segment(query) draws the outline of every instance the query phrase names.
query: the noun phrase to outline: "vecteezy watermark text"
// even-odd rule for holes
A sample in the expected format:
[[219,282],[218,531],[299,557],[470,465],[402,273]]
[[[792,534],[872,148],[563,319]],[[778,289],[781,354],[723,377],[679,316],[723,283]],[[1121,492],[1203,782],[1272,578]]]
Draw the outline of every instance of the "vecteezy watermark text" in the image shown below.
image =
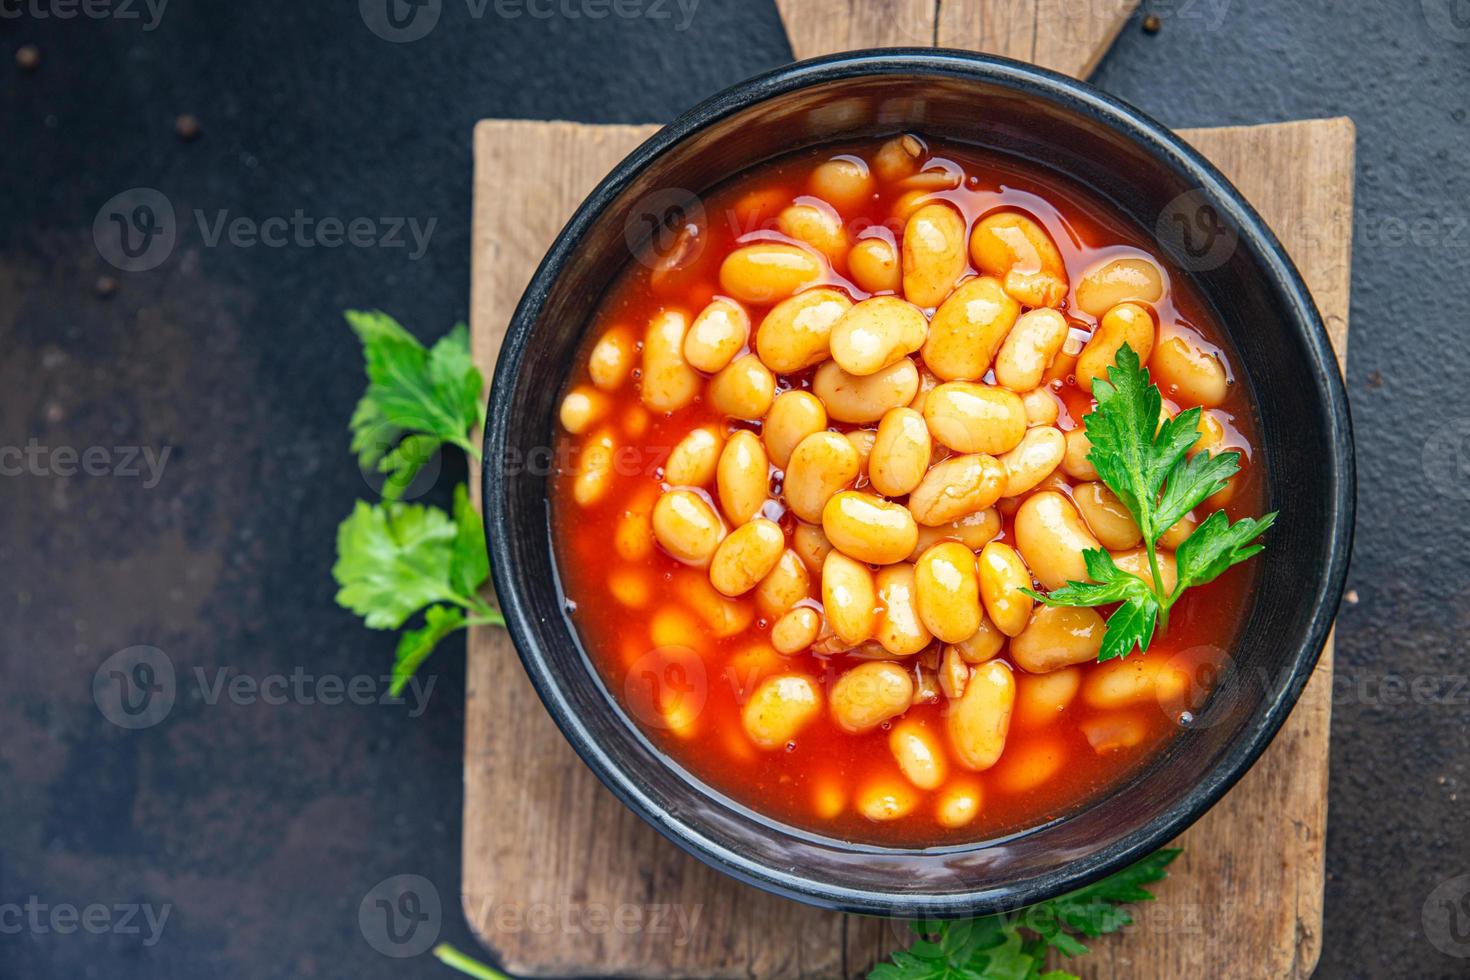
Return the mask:
[[296,208],[290,217],[276,216],[259,219],[243,216],[232,217],[227,209],[216,209],[212,218],[197,208],[193,213],[203,241],[207,247],[217,247],[222,239],[234,247],[249,248],[258,244],[270,248],[298,247],[303,248],[336,248],[345,245],[360,248],[406,248],[412,238],[412,249],[406,256],[412,261],[423,257],[437,223],[437,217],[422,223],[415,217],[357,217],[346,220],[335,217],[315,218]]
[[47,446],[32,438],[23,446],[0,446],[0,477],[35,476],[73,477],[79,474],[96,477],[142,478],[144,489],[152,489],[160,483],[172,447],[165,446],[158,450],[150,446],[92,446],[81,449],[73,446]]
[[[427,709],[436,681],[435,676],[409,678],[400,696],[392,694],[393,675],[363,674],[349,676],[311,673],[298,665],[288,673],[274,673],[258,676],[239,673],[225,666],[211,670],[196,666],[183,680],[191,680],[196,698],[211,707],[223,702],[244,707],[262,704],[269,706],[409,705],[408,717],[419,718]],[[111,723],[128,730],[155,727],[168,717],[178,697],[181,679],[170,657],[156,647],[141,645],[121,649],[107,658],[94,673],[92,688],[98,711]]]
[[432,675],[421,682],[417,675],[408,679],[403,696],[391,695],[392,675],[315,675],[298,666],[288,674],[269,674],[259,678],[243,674],[233,674],[229,668],[216,668],[212,674],[197,666],[192,672],[203,701],[212,706],[224,699],[235,705],[247,706],[259,703],[274,706],[290,704],[335,706],[346,704],[362,706],[410,703],[409,717],[418,718],[424,713],[437,678]]
[[[524,17],[536,20],[602,21],[610,17],[627,20],[638,19],[667,24],[678,32],[687,31],[701,0],[464,0],[467,16],[476,22],[491,16],[499,20],[514,21]],[[359,13],[364,23],[373,34],[391,43],[406,43],[423,39],[437,26],[444,9],[444,0],[359,0]]]
[[[425,254],[439,219],[401,216],[314,216],[297,207],[290,214],[261,217],[234,214],[228,209],[194,209],[191,214],[202,247],[268,248],[335,249],[340,247],[402,249],[410,261],[416,261]],[[113,266],[124,271],[141,272],[156,268],[171,256],[183,232],[171,200],[156,188],[134,187],[113,196],[98,210],[93,223],[93,239],[100,255]]]
[[0,935],[43,935],[50,934],[69,935],[80,931],[95,935],[140,936],[146,934],[140,945],[150,948],[157,944],[172,910],[172,903],[156,907],[149,903],[89,904],[81,907],[68,903],[47,904],[36,895],[30,895],[24,903],[0,903]]
[[158,28],[169,0],[0,0],[0,19],[12,20],[26,17],[35,20],[70,20],[79,17],[94,20],[142,20],[144,33]]
[[523,903],[485,899],[476,917],[495,933],[557,934],[562,936],[619,934],[624,935],[645,934],[665,937],[673,947],[682,948],[692,941],[704,910],[703,904],[657,903],[652,904],[551,901]]

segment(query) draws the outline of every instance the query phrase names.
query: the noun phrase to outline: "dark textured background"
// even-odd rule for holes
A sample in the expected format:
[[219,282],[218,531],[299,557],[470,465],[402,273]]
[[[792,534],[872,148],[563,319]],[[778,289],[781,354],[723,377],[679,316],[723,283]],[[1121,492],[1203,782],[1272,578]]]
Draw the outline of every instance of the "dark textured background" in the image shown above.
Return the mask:
[[[362,385],[359,350],[338,316],[345,306],[383,307],[427,338],[467,315],[472,124],[488,116],[631,122],[667,120],[703,96],[791,57],[775,12],[767,3],[701,0],[686,31],[657,19],[471,18],[461,0],[446,0],[438,29],[413,44],[389,44],[369,32],[353,2],[171,3],[154,31],[138,20],[45,17],[52,0],[4,0],[0,25],[0,447],[172,447],[162,480],[28,474],[0,477],[0,903],[172,905],[160,942],[147,948],[138,935],[0,931],[0,977],[392,977],[448,975],[427,961],[398,962],[373,951],[358,928],[358,902],[377,881],[402,872],[429,877],[445,902],[444,937],[474,949],[458,908],[463,672],[460,640],[430,661],[437,684],[421,718],[404,706],[211,703],[192,673],[378,675],[390,662],[393,642],[332,605],[333,528],[367,486],[346,449],[345,423]],[[1098,84],[1175,126],[1197,126],[1350,114],[1359,132],[1350,384],[1358,433],[1361,507],[1355,559],[1337,642],[1324,977],[1466,976],[1470,961],[1443,956],[1424,936],[1420,913],[1437,883],[1470,872],[1470,832],[1465,819],[1470,693],[1464,685],[1470,482],[1470,345],[1462,319],[1469,305],[1470,7],[1463,1],[1294,3],[1177,0],[1152,4],[1163,30],[1150,37],[1134,18],[1096,76]],[[205,246],[190,214],[437,218],[427,254],[414,262],[403,249]],[[116,295],[96,296],[96,278],[112,272],[94,246],[91,221],[110,196],[139,185],[161,190],[182,218],[179,246],[157,270],[117,276]],[[115,728],[92,704],[91,677],[110,653],[139,643],[165,650],[179,674],[179,699],[165,722],[139,732]],[[204,136],[186,145],[172,129],[178,112],[197,113]],[[25,74],[13,56],[27,42],[39,46],[41,65]],[[463,466],[447,463],[432,497],[442,502]]]

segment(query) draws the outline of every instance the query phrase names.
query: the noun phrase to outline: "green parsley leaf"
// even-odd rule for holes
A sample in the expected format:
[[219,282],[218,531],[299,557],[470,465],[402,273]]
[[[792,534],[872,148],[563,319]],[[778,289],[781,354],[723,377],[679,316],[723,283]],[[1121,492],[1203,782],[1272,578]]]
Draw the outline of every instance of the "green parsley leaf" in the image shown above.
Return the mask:
[[450,577],[452,585],[463,595],[476,595],[489,576],[489,564],[482,518],[470,503],[466,484],[459,484],[455,491],[453,510],[456,533],[450,557]]
[[1212,581],[1232,565],[1245,561],[1262,551],[1264,546],[1253,542],[1274,523],[1277,513],[1271,512],[1259,519],[1244,518],[1231,525],[1223,511],[1216,511],[1200,524],[1180,546],[1176,553],[1179,576],[1179,589]]
[[[1109,380],[1094,379],[1093,392],[1097,405],[1085,419],[1086,432],[1092,445],[1088,458],[1103,481],[1135,516],[1145,537],[1149,537],[1155,497],[1174,459],[1163,454],[1176,450],[1174,438],[1157,445],[1154,438],[1163,401],[1158,388],[1151,384],[1135,353],[1125,343],[1116,356],[1116,366],[1108,368]],[[1181,455],[1188,446],[1177,450]]]
[[1129,867],[1094,884],[1060,897],[1049,904],[1057,918],[1069,928],[1091,938],[1114,932],[1132,923],[1132,918],[1122,905],[1154,900],[1154,895],[1143,886],[1167,878],[1166,868],[1182,851],[1176,848],[1160,850]]
[[1216,454],[1200,452],[1179,462],[1171,472],[1158,505],[1155,520],[1160,533],[1167,530],[1207,498],[1225,487],[1228,481],[1239,469],[1239,454],[1232,451]]
[[998,945],[983,951],[984,966],[975,974],[985,980],[1029,980],[1041,964],[1033,947],[1026,943],[1018,928],[1006,931],[1004,940]]
[[1073,934],[1095,937],[1116,931],[1133,922],[1122,904],[1152,900],[1154,896],[1143,886],[1166,877],[1166,866],[1178,856],[1179,850],[1163,850],[1090,886],[1014,913],[951,921],[922,921],[909,924],[919,937],[905,950],[895,951],[887,962],[875,965],[867,975],[868,980],[1077,980],[1076,976],[1063,970],[1043,971],[1049,949],[1069,957],[1084,954],[1088,949]]
[[469,624],[461,609],[435,605],[425,610],[425,625],[418,629],[405,631],[400,637],[395,656],[390,693],[397,697],[419,666],[445,637]]
[[1135,647],[1141,651],[1146,651],[1154,635],[1160,613],[1160,604],[1152,595],[1131,597],[1108,618],[1103,640],[1098,655],[1099,662],[1127,656]]
[[1135,647],[1146,650],[1153,636],[1158,618],[1159,604],[1154,590],[1141,578],[1118,568],[1107,550],[1089,549],[1083,552],[1090,582],[1069,581],[1065,586],[1045,595],[1027,589],[1023,590],[1034,599],[1050,605],[1091,607],[1122,603],[1109,619],[1098,657],[1099,662],[1125,656]]
[[427,349],[392,318],[380,312],[347,311],[346,318],[361,341],[369,384],[351,418],[352,447],[364,469],[372,467],[387,475],[381,505],[358,501],[351,515],[339,526],[333,575],[338,584],[337,603],[361,616],[372,629],[398,629],[422,609],[423,625],[404,631],[397,645],[391,691],[396,696],[445,636],[471,625],[504,625],[503,616],[480,594],[490,574],[482,519],[471,505],[465,483],[455,487],[452,516],[435,507],[397,502],[419,471],[446,443],[461,447],[476,461],[481,456],[468,437],[471,430],[484,422],[483,380],[470,355],[467,330],[462,323]]
[[424,626],[406,631],[398,640],[391,691],[395,696],[442,639],[467,625],[504,625],[503,617],[480,593],[489,571],[481,519],[470,503],[463,483],[456,490],[453,519],[442,510],[430,506],[390,502],[374,505],[359,500],[352,514],[338,527],[338,558],[332,573],[340,586],[336,602],[362,616],[368,628],[397,630],[417,611],[424,609]]
[[483,379],[470,354],[467,328],[461,323],[428,349],[391,317],[379,311],[348,311],[344,316],[362,343],[366,373],[369,383],[350,420],[351,446],[364,470],[375,469],[389,476],[382,492],[387,499],[397,499],[434,452],[445,443],[460,447],[475,461],[481,455],[469,438],[470,431],[484,422]]
[[[1116,354],[1116,364],[1108,368],[1108,380],[1094,379],[1093,393],[1098,405],[1084,420],[1092,448],[1088,457],[1102,480],[1130,511],[1147,541],[1153,542],[1170,525],[1159,522],[1159,496],[1161,488],[1198,439],[1199,409],[1191,409],[1159,425],[1163,396],[1130,346],[1125,343]],[[1175,496],[1176,503],[1191,500],[1178,517],[1209,496],[1208,492],[1194,496],[1192,491]]]
[[338,557],[332,572],[340,587],[336,602],[363,617],[369,629],[396,629],[417,610],[434,602],[452,601],[458,596],[449,576],[450,560],[457,529],[447,514],[437,508],[414,504],[370,504],[359,500],[350,516],[339,526],[337,542]]
[[1151,596],[1152,592],[1142,579],[1118,568],[1107,551],[1100,549],[1086,549],[1083,554],[1090,582],[1068,581],[1066,585],[1046,595],[1027,589],[1022,590],[1034,599],[1056,606],[1076,606],[1091,607]]
[[391,500],[401,499],[418,473],[433,457],[439,450],[442,443],[435,435],[411,434],[402,438],[397,445],[384,454],[377,464],[377,471],[388,475],[381,491],[383,498]]
[[1163,591],[1157,542],[1164,533],[1224,486],[1240,467],[1238,452],[1188,454],[1199,439],[1200,408],[1191,408],[1159,423],[1163,397],[1131,347],[1124,343],[1104,378],[1093,380],[1094,410],[1083,419],[1092,447],[1088,457],[1102,481],[1127,508],[1142,533],[1150,574],[1144,577],[1118,569],[1106,551],[1095,549],[1084,552],[1089,582],[1070,582],[1046,595],[1026,590],[1034,598],[1050,606],[1094,607],[1119,604],[1109,616],[1098,660],[1125,657],[1135,649],[1146,652],[1156,632],[1167,630],[1170,609],[1186,588],[1213,580],[1227,568],[1261,552],[1263,545],[1253,543],[1271,524],[1276,515],[1230,523],[1222,510],[1211,513],[1177,549],[1178,581],[1172,592]]

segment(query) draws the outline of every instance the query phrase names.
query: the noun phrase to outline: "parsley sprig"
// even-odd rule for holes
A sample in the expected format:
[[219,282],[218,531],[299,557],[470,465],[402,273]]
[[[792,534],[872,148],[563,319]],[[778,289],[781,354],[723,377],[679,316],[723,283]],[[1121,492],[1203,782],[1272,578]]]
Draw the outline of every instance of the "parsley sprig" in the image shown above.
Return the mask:
[[1122,904],[1154,900],[1154,896],[1144,886],[1167,877],[1166,867],[1178,856],[1180,850],[1167,848],[1092,885],[1017,912],[956,921],[922,921],[910,923],[918,939],[905,950],[894,952],[889,962],[875,966],[867,975],[868,980],[1078,980],[1074,974],[1061,970],[1043,971],[1049,949],[1070,958],[1089,951],[1076,935],[1093,938],[1117,931],[1134,921]]
[[470,436],[484,422],[483,378],[471,359],[467,332],[462,323],[428,349],[389,316],[380,312],[349,311],[345,316],[362,343],[368,386],[351,418],[352,447],[364,469],[387,473],[382,502],[358,501],[351,515],[339,525],[333,575],[338,584],[337,603],[361,616],[368,628],[396,630],[422,610],[423,625],[402,632],[396,651],[391,692],[397,696],[421,664],[446,636],[472,625],[505,625],[501,614],[482,593],[490,572],[482,520],[471,504],[465,482],[455,488],[451,514],[434,506],[401,502],[401,497],[427,460],[445,444],[460,447],[475,461],[481,457]]
[[1159,424],[1163,398],[1136,353],[1124,343],[1106,379],[1093,380],[1094,409],[1084,420],[1092,448],[1088,457],[1102,481],[1127,508],[1142,533],[1151,575],[1148,580],[1119,568],[1105,549],[1091,549],[1083,552],[1089,582],[1072,581],[1046,595],[1026,591],[1047,605],[1091,607],[1120,604],[1109,618],[1098,660],[1126,657],[1135,647],[1146,652],[1156,630],[1167,631],[1170,610],[1186,589],[1212,581],[1232,565],[1250,559],[1264,548],[1257,540],[1272,524],[1277,514],[1231,522],[1222,510],[1213,512],[1193,530],[1176,551],[1177,582],[1171,590],[1164,589],[1157,544],[1159,537],[1212,495],[1223,489],[1239,468],[1239,452],[1188,454],[1199,438],[1200,407],[1190,408]]
[[[894,952],[888,962],[873,966],[866,980],[1079,980],[1075,974],[1062,970],[1043,971],[1050,949],[1070,958],[1086,954],[1089,948],[1076,937],[1095,938],[1118,931],[1134,921],[1124,904],[1152,901],[1155,897],[1145,886],[1167,877],[1166,867],[1181,853],[1179,849],[1164,849],[1092,885],[1016,912],[953,921],[916,921],[909,924],[917,938],[907,949]],[[443,964],[478,980],[510,980],[505,974],[441,942],[432,952]]]
[[362,616],[369,629],[398,629],[419,610],[424,611],[424,626],[402,633],[396,651],[391,690],[395,697],[441,640],[455,631],[473,625],[505,625],[502,615],[479,593],[490,573],[481,518],[470,504],[465,484],[456,487],[453,516],[433,506],[392,502],[372,504],[359,500],[350,516],[338,528],[337,560],[332,572],[340,587],[336,597],[338,604]]
[[381,494],[387,499],[398,500],[421,468],[443,444],[458,446],[476,463],[482,457],[469,434],[484,422],[483,377],[472,361],[467,328],[462,322],[428,349],[394,319],[380,311],[347,311],[344,316],[362,343],[368,385],[351,418],[352,449],[364,470],[373,469],[388,475]]

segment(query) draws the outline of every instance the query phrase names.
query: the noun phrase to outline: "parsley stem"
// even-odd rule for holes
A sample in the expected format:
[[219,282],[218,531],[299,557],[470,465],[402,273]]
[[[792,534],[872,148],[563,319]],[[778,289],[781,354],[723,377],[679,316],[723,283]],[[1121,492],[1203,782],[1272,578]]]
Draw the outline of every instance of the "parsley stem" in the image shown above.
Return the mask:
[[477,980],[511,980],[507,975],[462,953],[448,943],[440,943],[433,947],[432,953],[441,963]]
[[1158,600],[1160,609],[1160,633],[1166,633],[1168,628],[1170,610],[1184,591],[1186,584],[1182,581],[1176,581],[1174,589],[1166,595],[1156,592],[1156,596]]
[[446,596],[445,601],[451,602],[468,611],[474,613],[478,613],[482,612],[482,607],[476,605],[476,597],[467,597],[457,594]]
[[503,626],[505,622],[502,613],[478,594],[471,598],[472,605],[467,607],[473,612],[478,614],[478,618],[470,621],[477,623],[483,623]]
[[448,596],[446,600],[466,610],[470,615],[466,617],[465,625],[491,625],[504,626],[505,622],[502,613],[477,595],[468,597],[457,595]]
[[1159,634],[1166,633],[1168,629],[1169,615],[1172,597],[1163,595],[1163,580],[1155,542],[1150,541],[1146,549],[1148,555],[1152,577],[1153,591],[1160,608],[1159,621]]
[[462,437],[458,437],[451,440],[453,444],[460,448],[476,463],[482,462],[482,455],[479,449],[468,438]]

